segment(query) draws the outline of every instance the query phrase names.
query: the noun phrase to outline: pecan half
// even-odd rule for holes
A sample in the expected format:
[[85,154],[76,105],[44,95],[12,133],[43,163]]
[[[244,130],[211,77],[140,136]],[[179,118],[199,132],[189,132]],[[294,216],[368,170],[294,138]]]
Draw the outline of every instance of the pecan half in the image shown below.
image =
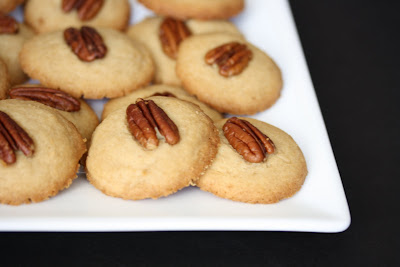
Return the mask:
[[169,97],[173,97],[177,98],[176,97],[175,95],[171,93],[166,91],[167,92],[163,92],[161,93],[157,92],[150,96],[162,96]]
[[19,28],[19,26],[17,22],[13,17],[6,15],[0,14],[0,34],[14,34],[18,32]]
[[0,111],[0,159],[4,161],[7,164],[11,164],[15,162],[16,158],[15,151],[20,150],[28,157],[33,155],[34,151],[34,145],[32,140],[26,132],[10,117],[4,112]]
[[178,143],[180,139],[179,130],[175,124],[161,108],[156,105],[154,101],[150,100],[144,100],[139,98],[136,103],[128,106],[126,111],[129,130],[138,142],[144,147],[151,150],[157,147],[159,143],[156,132],[156,128],[159,130],[160,134],[164,136],[167,143],[171,145]]
[[17,87],[10,89],[9,94],[10,98],[15,99],[29,100],[36,101],[51,107],[61,110],[71,112],[80,110],[80,103],[77,99],[62,91],[54,89],[43,87]]
[[80,20],[85,21],[89,20],[96,16],[100,10],[104,2],[104,0],[63,0],[62,3],[62,10],[67,13],[75,9],[77,10],[78,16]]
[[176,60],[179,45],[184,39],[191,35],[191,32],[183,21],[168,17],[163,20],[160,26],[159,36],[164,53],[169,57]]
[[64,38],[67,43],[71,48],[74,53],[83,61],[90,62],[96,59],[102,58],[106,55],[107,49],[101,36],[94,28],[86,26],[82,26],[81,30],[74,28],[69,28],[64,31]]
[[241,44],[237,42],[230,42],[217,47],[207,52],[205,56],[205,62],[210,65],[217,64],[219,67],[219,72],[221,76],[228,77],[240,74],[247,66],[249,62],[252,58],[252,51],[248,49],[245,44]]
[[238,119],[237,117],[232,117],[224,124],[223,129],[224,134],[227,139],[232,146],[243,158],[249,162],[256,163],[262,162],[266,156],[267,153],[270,154],[274,153],[275,149],[275,145],[269,137],[264,134],[257,128],[249,122],[245,120]]

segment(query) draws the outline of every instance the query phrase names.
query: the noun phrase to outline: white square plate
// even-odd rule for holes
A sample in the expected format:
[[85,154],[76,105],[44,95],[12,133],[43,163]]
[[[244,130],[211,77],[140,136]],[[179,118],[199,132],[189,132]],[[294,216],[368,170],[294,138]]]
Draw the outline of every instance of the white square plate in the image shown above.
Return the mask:
[[[265,51],[275,60],[282,70],[284,83],[281,97],[273,107],[252,117],[272,124],[289,133],[296,141],[303,151],[308,165],[309,173],[301,190],[293,197],[275,204],[246,204],[220,198],[194,187],[186,188],[173,195],[156,200],[126,201],[104,195],[87,182],[83,173],[70,187],[49,200],[39,203],[17,206],[0,205],[0,230],[5,231],[141,231],[186,230],[267,230],[290,231],[333,232],[344,231],[350,224],[350,214],[339,174],[327,134],[288,3],[282,0],[247,0],[245,11],[232,21],[242,30],[249,41]],[[152,13],[137,3],[133,1],[132,23],[136,23]],[[89,101],[99,115],[105,100]],[[21,16],[20,11],[15,11],[13,15]]]

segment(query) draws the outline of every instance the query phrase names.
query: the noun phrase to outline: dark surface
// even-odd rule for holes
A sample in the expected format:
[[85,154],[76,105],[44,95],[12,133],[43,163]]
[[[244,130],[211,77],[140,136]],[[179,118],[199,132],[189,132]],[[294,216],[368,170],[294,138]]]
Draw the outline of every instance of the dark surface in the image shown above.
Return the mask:
[[[336,266],[340,264],[346,266],[400,266],[397,250],[399,246],[399,219],[398,196],[400,175],[399,138],[400,61],[399,50],[400,23],[399,4],[395,1],[328,1],[294,0],[290,1],[316,91],[339,168],[349,204],[352,218],[351,226],[344,233],[332,234],[270,232],[181,232],[123,233],[0,233],[0,248],[1,262],[26,264],[41,263],[48,265],[70,265],[75,262],[84,265],[130,265],[134,263],[151,265],[158,264],[178,265],[191,263],[221,265],[244,265],[253,264],[274,266],[299,265]],[[11,256],[13,252],[17,252],[17,256]]]

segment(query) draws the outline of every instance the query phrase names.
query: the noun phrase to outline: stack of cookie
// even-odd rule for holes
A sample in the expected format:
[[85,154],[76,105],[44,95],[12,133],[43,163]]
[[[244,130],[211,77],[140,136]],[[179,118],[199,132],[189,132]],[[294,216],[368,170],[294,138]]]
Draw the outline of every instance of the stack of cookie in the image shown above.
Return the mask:
[[[227,20],[244,10],[244,0],[193,1],[173,0],[139,0],[143,4],[157,14],[133,25],[128,25],[131,12],[128,0],[106,0],[88,1],[66,0],[27,0],[24,9],[24,18],[27,25],[18,22],[10,15],[0,15],[0,97],[9,99],[0,101],[0,158],[3,163],[0,167],[0,203],[17,204],[42,201],[67,187],[75,177],[79,161],[85,166],[87,178],[97,188],[107,195],[134,200],[167,196],[187,186],[195,185],[220,197],[251,203],[273,203],[291,196],[300,189],[307,174],[307,168],[302,152],[291,137],[280,129],[261,121],[231,115],[251,115],[269,108],[278,100],[282,86],[281,72],[276,64],[266,53],[247,41],[235,25]],[[108,100],[104,107],[100,124],[93,110],[83,99],[96,99],[100,101]],[[22,84],[29,78],[36,80],[41,84]],[[45,165],[56,166],[57,171],[46,171]]]

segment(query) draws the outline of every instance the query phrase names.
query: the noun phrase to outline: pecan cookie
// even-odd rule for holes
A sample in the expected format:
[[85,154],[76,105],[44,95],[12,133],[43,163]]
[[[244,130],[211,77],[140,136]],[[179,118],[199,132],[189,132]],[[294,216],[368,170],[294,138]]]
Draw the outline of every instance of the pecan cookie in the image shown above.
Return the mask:
[[77,176],[78,164],[80,158],[86,150],[85,143],[73,124],[52,109],[37,102],[10,99],[0,101],[0,160],[2,164],[0,164],[0,203],[5,204],[18,205],[24,203],[39,202],[57,194],[61,190],[66,189]]
[[62,91],[35,84],[25,84],[16,86],[9,91],[9,97],[13,99],[18,99],[35,101],[51,107],[62,115],[68,120],[74,124],[84,139],[85,139],[89,142],[93,132],[99,123],[98,117],[92,108],[82,99],[77,99]]
[[31,39],[24,45],[20,55],[21,66],[31,77],[38,80],[45,86],[52,88],[58,88],[78,98],[80,97],[97,99],[105,97],[112,98],[122,96],[139,88],[149,83],[154,75],[154,64],[148,51],[140,44],[132,40],[124,34],[112,29],[84,27],[80,28],[69,28],[65,30],[41,34]]
[[25,7],[25,20],[36,32],[40,33],[64,29],[68,27],[79,27],[86,25],[96,27],[106,27],[113,28],[117,30],[122,30],[126,28],[128,24],[130,16],[130,5],[128,0],[44,0],[29,0]]
[[279,129],[264,122],[249,118],[235,118],[221,120],[216,125],[220,132],[221,144],[214,162],[202,177],[196,183],[202,190],[210,192],[220,197],[242,202],[255,203],[274,203],[294,195],[303,185],[307,172],[306,162],[302,152],[291,136]]
[[179,87],[168,85],[152,85],[138,90],[131,93],[130,94],[120,98],[116,98],[109,101],[105,104],[102,115],[102,119],[106,118],[110,113],[122,107],[126,107],[133,102],[134,102],[139,98],[145,98],[158,95],[163,96],[175,97],[181,100],[188,101],[197,105],[201,108],[204,113],[210,117],[213,121],[217,121],[223,118],[222,114],[213,109],[202,102],[198,100],[193,96],[189,95],[186,91]]
[[139,41],[147,47],[151,53],[155,63],[156,67],[154,82],[175,85],[182,85],[176,74],[175,70],[176,56],[179,44],[183,39],[191,35],[214,32],[230,32],[228,33],[242,35],[233,23],[221,20],[204,21],[191,19],[193,20],[182,21],[170,18],[158,17],[149,17],[138,23],[129,27],[127,34],[135,40]]
[[208,104],[221,112],[225,112],[235,114],[252,114],[266,109],[273,105],[279,97],[282,86],[282,79],[280,69],[268,55],[239,36],[226,33],[211,33],[192,36],[186,39],[181,44],[178,53],[176,69],[177,75],[181,80],[184,88],[190,93],[197,96],[200,100]]
[[9,79],[7,67],[1,59],[0,60],[0,99],[4,99],[6,97],[6,93],[9,88],[10,84],[9,83]]
[[236,15],[242,11],[244,7],[244,0],[200,0],[202,1],[194,0],[139,0],[141,3],[158,14],[184,19],[193,18],[205,20],[208,19],[226,19]]
[[21,68],[18,57],[20,51],[24,43],[34,35],[33,31],[28,27],[25,24],[19,23],[13,18],[10,16],[0,14],[0,59],[2,59],[7,66],[11,84],[13,85],[25,82],[28,78]]
[[24,0],[1,0],[0,3],[0,13],[6,14],[14,10],[16,7],[24,2]]
[[215,156],[219,142],[218,133],[211,119],[202,112],[199,107],[191,103],[171,97],[154,96],[146,99],[139,99],[126,108],[118,109],[105,118],[96,129],[93,135],[86,163],[87,175],[90,182],[104,193],[111,196],[135,200],[149,198],[157,198],[169,195],[194,183],[210,164]]

